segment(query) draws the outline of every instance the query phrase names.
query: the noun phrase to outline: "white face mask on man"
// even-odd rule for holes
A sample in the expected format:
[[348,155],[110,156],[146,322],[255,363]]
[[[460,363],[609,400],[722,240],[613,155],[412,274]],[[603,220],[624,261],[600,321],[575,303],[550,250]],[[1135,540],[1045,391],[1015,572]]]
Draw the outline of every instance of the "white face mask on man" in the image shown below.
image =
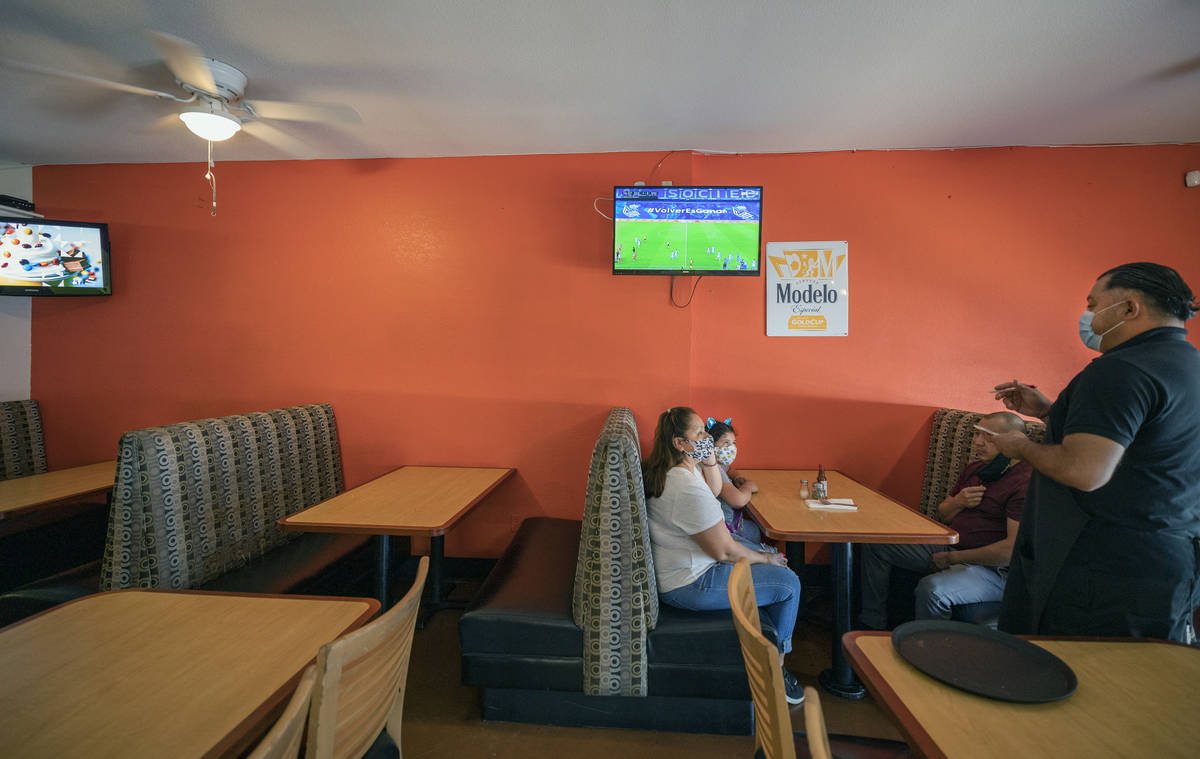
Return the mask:
[[1121,304],[1125,301],[1120,301],[1097,311],[1085,310],[1079,319],[1079,334],[1082,341],[1089,349],[1099,351],[1103,337],[1125,323],[1124,319],[1104,332],[1097,334],[1092,328],[1092,323],[1095,315]]

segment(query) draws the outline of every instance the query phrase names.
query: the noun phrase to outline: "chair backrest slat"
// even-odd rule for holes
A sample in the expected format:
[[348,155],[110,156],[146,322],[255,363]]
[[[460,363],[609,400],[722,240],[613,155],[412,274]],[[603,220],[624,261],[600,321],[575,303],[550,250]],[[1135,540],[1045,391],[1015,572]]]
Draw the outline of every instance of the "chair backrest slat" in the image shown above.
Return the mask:
[[429,557],[421,557],[413,586],[394,607],[367,625],[321,648],[317,660],[317,678],[310,711],[306,757],[310,759],[356,759],[364,754],[385,726],[397,749],[401,749],[401,724],[405,687],[419,605],[428,569]]
[[298,757],[304,733],[304,727],[309,711],[316,672],[315,666],[310,665],[303,674],[292,697],[280,718],[247,759],[294,759]]
[[832,753],[819,696],[815,688],[805,687],[805,697],[804,712],[807,742],[811,759],[832,759]]

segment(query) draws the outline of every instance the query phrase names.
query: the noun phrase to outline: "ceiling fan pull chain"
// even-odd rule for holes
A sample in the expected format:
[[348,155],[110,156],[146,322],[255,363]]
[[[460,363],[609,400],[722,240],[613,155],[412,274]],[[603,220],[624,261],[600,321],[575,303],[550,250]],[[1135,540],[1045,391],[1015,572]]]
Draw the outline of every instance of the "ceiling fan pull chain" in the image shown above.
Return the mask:
[[216,216],[216,185],[215,174],[213,170],[214,164],[212,155],[213,151],[213,145],[212,141],[207,141],[208,147],[208,160],[205,178],[209,183],[212,190],[212,204],[211,215]]

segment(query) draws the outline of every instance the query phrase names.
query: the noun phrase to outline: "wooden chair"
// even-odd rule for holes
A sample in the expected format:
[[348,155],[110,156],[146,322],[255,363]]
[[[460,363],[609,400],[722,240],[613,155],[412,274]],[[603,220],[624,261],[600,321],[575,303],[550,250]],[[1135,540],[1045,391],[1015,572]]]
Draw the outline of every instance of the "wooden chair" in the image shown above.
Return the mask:
[[316,661],[317,677],[310,710],[306,754],[307,759],[356,759],[366,754],[384,727],[400,752],[401,749],[401,724],[405,687],[417,614],[428,569],[429,557],[421,557],[413,586],[399,603],[369,624],[322,647]]
[[249,756],[248,759],[296,759],[299,755],[304,732],[305,722],[309,711],[316,674],[315,666],[310,665],[303,674],[289,703],[276,723]]
[[828,736],[818,694],[813,688],[806,687],[804,710],[806,734],[793,734],[789,709],[786,701],[781,659],[777,647],[762,635],[749,562],[741,558],[731,571],[728,590],[732,613],[742,651],[755,709],[756,759],[793,759],[809,757],[816,759],[895,759],[912,756],[905,744],[893,741],[852,736]]
[[768,759],[795,759],[796,755],[789,711],[786,700],[780,655],[777,647],[762,635],[758,609],[748,561],[740,559],[732,570],[728,586],[728,592],[733,618],[741,647],[755,710],[756,757],[760,755]]

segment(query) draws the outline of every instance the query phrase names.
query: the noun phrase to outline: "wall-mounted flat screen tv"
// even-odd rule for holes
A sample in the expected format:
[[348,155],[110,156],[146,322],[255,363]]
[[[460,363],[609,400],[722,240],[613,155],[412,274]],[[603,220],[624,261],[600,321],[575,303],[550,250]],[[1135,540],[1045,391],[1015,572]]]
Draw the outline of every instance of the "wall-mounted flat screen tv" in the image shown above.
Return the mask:
[[106,224],[4,216],[0,216],[0,295],[31,296],[106,296],[112,294],[109,243]]
[[614,188],[613,235],[613,274],[722,275],[759,276],[763,188],[759,186],[618,186]]

